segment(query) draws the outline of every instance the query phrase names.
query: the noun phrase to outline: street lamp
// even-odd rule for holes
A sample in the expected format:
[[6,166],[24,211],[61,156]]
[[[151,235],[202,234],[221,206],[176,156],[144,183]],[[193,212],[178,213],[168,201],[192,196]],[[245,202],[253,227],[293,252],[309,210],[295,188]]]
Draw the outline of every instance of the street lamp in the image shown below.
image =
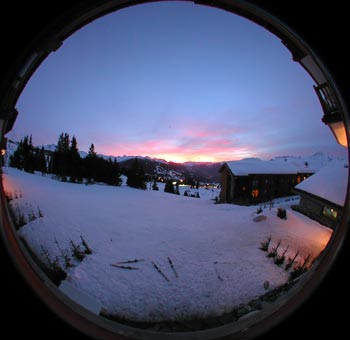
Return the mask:
[[314,86],[314,88],[320,101],[324,114],[322,121],[329,127],[333,134],[339,144],[343,146],[348,147],[348,141],[344,122],[341,113],[340,109],[335,96],[328,83],[324,83],[318,86]]
[[348,147],[348,143],[345,126],[342,118],[340,112],[339,112],[335,114],[325,114],[322,119],[323,122],[329,127],[333,134],[339,144]]

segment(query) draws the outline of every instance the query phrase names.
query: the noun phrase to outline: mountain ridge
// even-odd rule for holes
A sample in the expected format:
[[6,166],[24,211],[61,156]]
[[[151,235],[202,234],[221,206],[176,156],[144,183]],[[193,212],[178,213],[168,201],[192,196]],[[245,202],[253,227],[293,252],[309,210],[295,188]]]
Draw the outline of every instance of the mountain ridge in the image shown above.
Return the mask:
[[[116,160],[122,168],[127,169],[132,165],[134,158],[138,158],[146,173],[150,175],[162,178],[171,178],[176,179],[191,178],[197,181],[215,183],[220,182],[219,168],[227,161],[215,162],[203,162],[189,161],[181,163],[174,162],[148,156],[128,156],[130,155],[117,156],[98,154],[102,158],[107,159]],[[334,160],[345,160],[347,158],[337,157],[321,151],[318,151],[309,156],[277,156],[266,161],[278,163],[293,164],[304,164],[318,170]],[[5,161],[7,165],[9,157],[17,148],[19,142],[8,140],[7,145],[7,151]],[[56,145],[51,144],[47,145],[40,145],[39,147],[51,152],[55,151]],[[254,162],[265,161],[264,159],[253,157],[240,159]],[[82,158],[86,157],[88,153],[82,150],[78,152]],[[241,160],[234,160],[226,162],[235,162]]]

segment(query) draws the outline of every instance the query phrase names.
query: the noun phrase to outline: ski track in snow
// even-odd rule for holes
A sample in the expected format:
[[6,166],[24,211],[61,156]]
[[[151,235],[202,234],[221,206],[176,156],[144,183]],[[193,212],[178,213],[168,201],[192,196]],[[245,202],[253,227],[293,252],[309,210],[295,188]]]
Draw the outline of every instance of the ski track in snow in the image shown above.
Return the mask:
[[[331,230],[287,208],[287,221],[276,218],[276,208],[266,208],[263,213],[268,219],[257,223],[252,221],[258,207],[245,207],[228,204],[216,204],[208,197],[214,193],[207,190],[207,200],[169,194],[162,191],[144,191],[130,188],[126,186],[116,187],[101,185],[84,185],[64,183],[39,175],[31,175],[12,168],[4,168],[3,182],[6,192],[22,194],[11,202],[14,207],[19,206],[24,213],[37,212],[38,206],[45,216],[29,223],[19,230],[19,235],[25,238],[37,255],[42,257],[42,246],[46,248],[52,258],[60,255],[55,239],[62,249],[70,249],[70,239],[80,245],[82,235],[94,253],[86,256],[82,262],[74,262],[75,266],[67,270],[69,280],[73,285],[101,302],[104,309],[110,313],[135,321],[158,321],[219,315],[266,292],[263,286],[265,281],[269,281],[271,289],[286,282],[289,273],[277,266],[259,249],[260,243],[272,235],[272,246],[281,240],[281,252],[289,245],[286,257],[293,257],[298,249],[305,258],[310,253],[312,258],[322,251],[332,234]],[[137,259],[144,259],[139,262],[124,264],[139,270],[130,270],[110,266],[118,262],[131,261]],[[153,262],[168,279],[155,269]],[[178,277],[170,265],[168,258],[170,258]],[[202,198],[206,193],[200,192]]]

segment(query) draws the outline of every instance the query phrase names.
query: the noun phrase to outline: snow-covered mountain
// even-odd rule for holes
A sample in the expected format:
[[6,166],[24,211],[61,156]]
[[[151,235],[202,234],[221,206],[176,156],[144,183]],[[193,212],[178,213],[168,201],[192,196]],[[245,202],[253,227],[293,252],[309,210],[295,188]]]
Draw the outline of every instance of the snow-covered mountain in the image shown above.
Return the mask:
[[[219,169],[224,162],[191,162],[179,163],[169,162],[162,159],[157,159],[146,156],[131,156],[127,155],[121,156],[114,156],[99,154],[102,158],[116,160],[121,167],[127,169],[132,165],[134,158],[138,158],[139,162],[144,168],[145,172],[151,175],[155,175],[159,177],[177,179],[192,178],[197,181],[213,183],[220,183],[220,178]],[[279,156],[269,160],[277,165],[280,164],[289,164],[293,167],[298,166],[309,167],[311,171],[317,171],[327,165],[334,160],[342,160],[347,163],[347,158],[335,157],[329,154],[322,152],[318,152],[309,156]],[[5,157],[5,165],[8,165],[9,156],[18,148],[18,142],[9,140],[7,144],[7,151]],[[45,150],[53,152],[56,148],[56,144],[43,145]],[[83,151],[79,151],[81,158],[87,157],[87,152]],[[262,161],[258,158],[249,158],[250,162],[257,162]]]
[[320,152],[318,152],[310,156],[281,156],[271,159],[271,162],[281,163],[295,165],[300,165],[304,164],[311,169],[313,169],[317,171],[327,165],[334,160],[342,160],[346,161],[346,159],[332,156],[326,153]]

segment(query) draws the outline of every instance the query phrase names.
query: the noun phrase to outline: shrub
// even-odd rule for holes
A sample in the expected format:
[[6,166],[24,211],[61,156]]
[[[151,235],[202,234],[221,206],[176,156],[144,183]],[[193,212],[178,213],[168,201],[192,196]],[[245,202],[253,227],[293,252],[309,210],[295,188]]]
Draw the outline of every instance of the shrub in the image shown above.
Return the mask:
[[266,241],[261,242],[261,245],[259,249],[261,249],[263,251],[268,251],[269,246],[271,241],[271,236],[269,236]]
[[40,208],[39,207],[38,205],[38,214],[39,218],[42,218],[44,216]]
[[20,209],[18,205],[17,204],[16,210],[10,215],[13,217],[13,221],[15,225],[16,229],[17,230],[18,230],[23,226],[28,223],[24,214]]
[[281,255],[276,254],[278,255],[275,258],[275,264],[279,266],[283,264],[285,261],[285,255],[289,247],[289,244],[287,247]]
[[37,218],[32,210],[28,215],[28,218],[30,222],[35,220]]
[[278,208],[277,211],[277,217],[281,218],[282,219],[287,219],[287,213],[285,208]]
[[65,269],[73,267],[73,265],[70,258],[69,253],[67,250],[68,249],[62,249],[59,244],[56,238],[55,237],[55,241],[54,241],[61,254],[61,256],[64,261],[65,265]]
[[274,248],[272,248],[272,249],[267,255],[267,257],[271,258],[275,258],[276,257],[278,253],[278,249],[281,243],[281,242],[280,240]]
[[86,256],[85,252],[81,249],[79,245],[77,245],[71,240],[70,242],[73,256],[79,261],[81,262],[84,258]]
[[159,191],[159,188],[156,181],[154,180],[153,184],[152,185],[152,190]]
[[88,255],[93,253],[92,252],[92,251],[85,240],[82,236],[80,236],[82,241],[82,243],[84,247],[85,248],[84,253]]
[[175,194],[175,191],[174,186],[172,182],[172,180],[167,180],[164,188],[164,192]]
[[290,281],[295,279],[300,276],[306,272],[308,268],[307,267],[307,263],[308,263],[310,258],[310,254],[303,260],[305,261],[301,264],[297,264],[299,265],[295,266],[293,270],[290,274],[289,279]]
[[57,256],[54,260],[51,260],[50,256],[49,255],[48,250],[41,245],[42,253],[43,257],[46,259],[47,265],[41,264],[39,263],[43,270],[46,274],[52,281],[52,282],[58,286],[67,276],[66,272],[63,270],[59,263],[59,260]]
[[285,267],[285,269],[286,271],[290,269],[293,265],[296,259],[299,254],[299,250],[298,250],[293,258],[289,258],[287,263]]

